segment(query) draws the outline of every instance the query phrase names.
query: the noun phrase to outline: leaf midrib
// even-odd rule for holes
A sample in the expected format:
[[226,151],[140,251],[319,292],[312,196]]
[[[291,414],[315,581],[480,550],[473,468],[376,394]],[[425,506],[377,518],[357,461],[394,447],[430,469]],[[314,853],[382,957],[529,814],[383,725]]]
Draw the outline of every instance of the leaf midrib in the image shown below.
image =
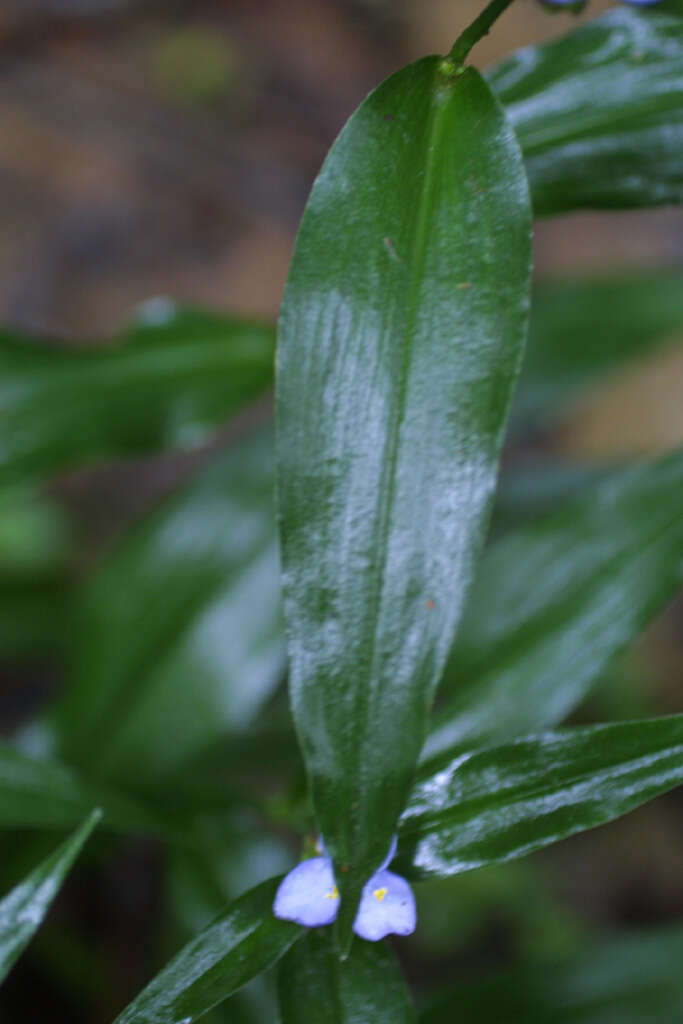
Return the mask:
[[[449,105],[438,84],[438,71],[435,67],[431,87],[433,91],[430,102],[429,122],[425,134],[427,155],[411,247],[410,278],[407,301],[407,315],[403,332],[403,356],[394,428],[387,439],[383,463],[386,467],[379,484],[379,494],[385,498],[381,503],[378,518],[381,557],[373,575],[370,603],[370,616],[374,626],[371,638],[369,669],[366,684],[357,688],[361,743],[355,744],[356,778],[362,778],[364,766],[372,761],[367,756],[369,704],[369,692],[376,675],[377,665],[377,625],[384,591],[388,557],[388,538],[396,488],[398,459],[401,446],[401,434],[406,411],[407,383],[415,345],[407,341],[414,337],[417,312],[416,303],[421,286],[427,250],[429,211],[433,188],[438,140],[442,133]],[[362,833],[363,824],[357,817],[351,825],[357,836]]]

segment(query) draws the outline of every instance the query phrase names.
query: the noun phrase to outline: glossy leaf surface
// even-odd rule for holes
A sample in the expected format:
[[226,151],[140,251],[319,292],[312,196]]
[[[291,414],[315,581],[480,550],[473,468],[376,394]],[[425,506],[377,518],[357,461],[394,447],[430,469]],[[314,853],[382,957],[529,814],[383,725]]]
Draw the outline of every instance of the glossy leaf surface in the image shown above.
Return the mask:
[[561,964],[547,964],[487,976],[479,981],[461,983],[452,993],[420,1016],[420,1024],[451,1024],[455,1019],[462,1024],[618,1024],[668,1024],[683,1017],[683,978],[680,967],[683,962],[683,930],[681,925],[590,942],[580,954]]
[[273,899],[280,879],[276,878],[263,883],[242,896],[218,919],[183,948],[116,1020],[115,1024],[191,1024],[280,958],[304,931],[299,926],[276,919],[272,912]]
[[[291,853],[273,837],[263,833],[262,820],[244,812],[244,808],[238,808],[235,814],[226,813],[225,791],[222,804],[214,817],[196,822],[197,846],[191,849],[176,845],[168,850],[165,894],[171,928],[167,930],[167,948],[178,949],[212,923],[240,895],[266,879],[287,870],[291,863]],[[262,974],[202,1019],[208,1023],[253,1024],[278,1020],[274,976]]]
[[0,332],[0,416],[11,428],[4,430],[0,461],[0,483],[55,472],[63,467],[164,449],[194,447],[219,423],[264,391],[271,384],[274,336],[271,326],[245,323],[177,307],[162,299],[147,305],[147,316],[111,345],[74,348],[39,342]]
[[613,657],[632,641],[675,593],[683,576],[683,455],[683,451],[655,462],[636,465],[614,473],[554,513],[495,542],[484,557],[442,685],[445,703],[437,715],[425,748],[425,756],[449,748],[520,735],[560,722],[580,701]]
[[172,826],[153,812],[109,790],[83,781],[73,770],[52,760],[33,758],[5,743],[0,743],[0,829],[19,827],[50,827],[69,826],[80,820],[96,806],[102,807],[104,825],[116,830],[141,832],[164,835],[173,833]]
[[619,817],[655,796],[683,782],[683,714],[654,719],[588,727],[531,737],[453,757],[445,753],[429,762],[420,773],[401,823],[401,859],[410,865],[416,877],[443,877],[489,864],[520,857],[572,835]]
[[54,898],[61,887],[75,859],[100,819],[100,811],[96,810],[54,853],[0,901],[0,981],[2,981],[25,948],[42,922]]
[[314,1011],[316,1024],[412,1024],[417,1020],[411,998],[392,950],[387,943],[369,943],[354,939],[349,957],[342,962],[332,941],[330,929],[308,930],[302,939],[294,945],[279,964],[278,983],[282,1024],[309,1024]]
[[314,187],[303,220],[284,301],[280,326],[277,388],[279,497],[293,709],[309,772],[318,823],[339,870],[341,934],[349,935],[361,886],[385,856],[412,777],[434,689],[448,651],[482,539],[510,397],[522,354],[528,309],[530,212],[527,188],[516,140],[485,84],[474,70],[450,77],[440,59],[427,58],[399,72],[373,92],[348,123],[333,148]]
[[488,74],[489,83],[504,104],[522,145],[536,216],[562,213],[581,207],[634,207],[682,202],[683,194],[683,4],[671,3],[653,10],[619,8],[547,44],[521,49]]
[[271,435],[261,433],[240,441],[235,448],[217,456],[170,499],[124,538],[87,583],[79,616],[79,641],[72,682],[56,714],[68,756],[89,764],[89,773],[138,783],[140,762],[145,764],[146,782],[152,783],[229,732],[248,724],[281,678],[284,666],[278,559],[273,502],[273,469]]

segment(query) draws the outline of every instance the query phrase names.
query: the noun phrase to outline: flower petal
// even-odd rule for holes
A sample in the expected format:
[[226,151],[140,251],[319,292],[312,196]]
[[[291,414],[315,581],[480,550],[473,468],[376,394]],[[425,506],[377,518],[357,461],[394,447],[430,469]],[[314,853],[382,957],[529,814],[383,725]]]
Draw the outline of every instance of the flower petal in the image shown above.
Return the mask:
[[356,934],[369,941],[377,941],[389,934],[409,935],[414,931],[416,924],[416,910],[413,892],[408,882],[401,877],[386,870],[379,870],[364,887],[358,912],[354,924]]
[[330,924],[336,917],[339,905],[339,895],[335,883],[331,860],[325,857],[316,857],[303,862],[287,874],[278,888],[273,906],[275,917],[293,921],[306,927],[317,927]]
[[397,835],[394,835],[391,842],[389,850],[387,856],[378,869],[378,871],[382,871],[387,868],[395,856],[397,848]]

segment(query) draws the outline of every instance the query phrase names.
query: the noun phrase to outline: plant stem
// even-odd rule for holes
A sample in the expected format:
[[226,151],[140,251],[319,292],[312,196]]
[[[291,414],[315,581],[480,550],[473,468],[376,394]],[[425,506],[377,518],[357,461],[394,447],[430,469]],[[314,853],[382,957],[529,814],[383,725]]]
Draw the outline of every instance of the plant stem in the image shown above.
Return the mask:
[[492,0],[485,9],[460,35],[453,46],[448,57],[458,66],[462,66],[474,45],[489,33],[490,29],[498,18],[514,0]]

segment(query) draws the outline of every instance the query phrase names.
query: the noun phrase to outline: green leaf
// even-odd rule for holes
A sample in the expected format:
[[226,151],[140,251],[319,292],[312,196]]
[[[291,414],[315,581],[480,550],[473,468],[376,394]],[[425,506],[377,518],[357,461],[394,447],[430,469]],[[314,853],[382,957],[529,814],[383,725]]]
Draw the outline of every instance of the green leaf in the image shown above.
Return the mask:
[[100,819],[102,813],[96,809],[83,824],[46,860],[0,902],[0,982],[4,979],[14,963],[21,954],[44,919],[54,898],[61,887],[74,861]]
[[65,646],[68,628],[70,594],[67,573],[68,529],[61,509],[36,488],[25,486],[0,488],[0,657],[5,660],[60,651]]
[[416,1016],[412,1001],[391,948],[385,943],[369,943],[355,939],[348,959],[340,961],[329,929],[310,930],[290,950],[281,962],[278,973],[278,983],[282,1024],[310,1024],[314,1007],[316,1024],[360,1024],[368,1021],[374,1024],[414,1024]]
[[0,489],[0,574],[19,574],[53,570],[64,566],[68,552],[69,529],[63,510],[38,488],[30,486],[17,486]]
[[[262,820],[245,814],[242,808],[233,815],[225,814],[225,797],[218,817],[198,822],[198,844],[196,849],[187,849],[177,846],[168,851],[167,866],[166,904],[173,921],[171,948],[176,948],[212,922],[242,892],[268,877],[291,867],[291,853],[273,837],[262,834]],[[254,1024],[278,1020],[274,977],[261,974],[205,1019]]]
[[682,202],[683,198],[683,18],[683,4],[677,3],[653,11],[617,9],[547,44],[523,48],[490,72],[487,80],[505,106],[522,146],[536,215],[558,214],[582,207],[624,208]]
[[497,539],[517,528],[528,527],[531,522],[560,509],[570,502],[577,502],[582,496],[599,483],[612,476],[620,464],[613,461],[584,461],[560,458],[552,454],[529,455],[512,462],[511,466],[502,472],[497,491],[489,535],[489,539]]
[[349,121],[334,146],[313,189],[301,227],[282,309],[278,350],[278,480],[293,711],[307,764],[318,823],[333,856],[342,893],[341,935],[348,940],[361,887],[386,854],[409,789],[434,689],[445,661],[483,537],[509,401],[523,350],[529,299],[529,198],[517,142],[484,82],[473,69],[451,76],[448,63],[429,57],[399,72],[373,92]]
[[654,273],[639,271],[606,276],[541,281],[534,287],[529,343],[511,415],[519,421],[536,425],[558,415],[581,388],[594,383],[627,360],[647,354],[677,331],[683,330],[683,277],[680,272],[661,269]]
[[683,1018],[683,927],[677,926],[594,940],[576,956],[562,964],[546,964],[493,974],[473,982],[464,981],[420,1017],[420,1024],[452,1024],[453,1019],[462,1024],[611,1024],[666,1024]]
[[274,335],[271,326],[246,323],[157,302],[149,305],[146,317],[110,346],[68,347],[36,341],[0,332],[0,412],[6,425],[0,457],[0,484],[54,472],[63,467],[164,449],[196,447],[217,425],[264,391],[271,384]]
[[36,571],[31,573],[0,574],[0,658],[10,660],[21,658],[34,659],[38,656],[62,652],[66,645],[70,623],[71,593],[64,575],[58,571]]
[[104,825],[113,829],[171,836],[178,833],[174,827],[155,813],[105,788],[94,786],[80,779],[74,771],[52,760],[34,758],[5,743],[0,743],[0,828],[69,826],[78,821],[95,806],[100,806],[104,813]]
[[532,737],[460,755],[443,754],[424,765],[401,821],[401,859],[414,877],[441,877],[526,855],[566,837],[615,819],[683,781],[683,714],[648,720],[593,726]]
[[276,919],[271,910],[280,877],[261,884],[238,899],[221,917],[183,948],[116,1020],[115,1024],[191,1024],[279,959],[304,931],[299,926]]
[[224,806],[220,815],[195,821],[197,844],[191,848],[176,846],[168,851],[167,866],[167,885],[168,903],[177,924],[176,930],[184,941],[207,926],[239,895],[275,873],[281,873],[291,867],[291,852],[271,835],[263,834],[263,819],[240,808],[232,815]]
[[[270,703],[254,728],[230,735],[228,743],[224,738],[197,758],[192,758],[164,780],[164,786],[172,789],[174,806],[192,813],[225,814],[226,798],[234,793],[235,803],[251,803],[250,794],[271,791],[274,780],[286,779],[288,788],[294,787],[297,777],[304,786],[304,768],[288,709]],[[262,807],[262,797],[255,796],[257,805]],[[271,811],[281,802],[270,804]]]
[[[81,604],[77,648],[71,682],[57,710],[56,718],[68,758],[88,765],[89,775],[126,780],[129,785],[151,786],[232,730],[248,725],[282,677],[284,664],[278,558],[273,501],[273,459],[270,433],[258,433],[218,456],[155,512],[127,535],[87,583]],[[140,778],[139,764],[145,763],[144,778]]]
[[656,462],[637,465],[614,473],[554,513],[495,542],[484,557],[442,685],[445,703],[437,715],[425,748],[425,757],[441,750],[520,735],[560,722],[581,700],[617,653],[626,647],[673,596],[683,576],[683,450]]

